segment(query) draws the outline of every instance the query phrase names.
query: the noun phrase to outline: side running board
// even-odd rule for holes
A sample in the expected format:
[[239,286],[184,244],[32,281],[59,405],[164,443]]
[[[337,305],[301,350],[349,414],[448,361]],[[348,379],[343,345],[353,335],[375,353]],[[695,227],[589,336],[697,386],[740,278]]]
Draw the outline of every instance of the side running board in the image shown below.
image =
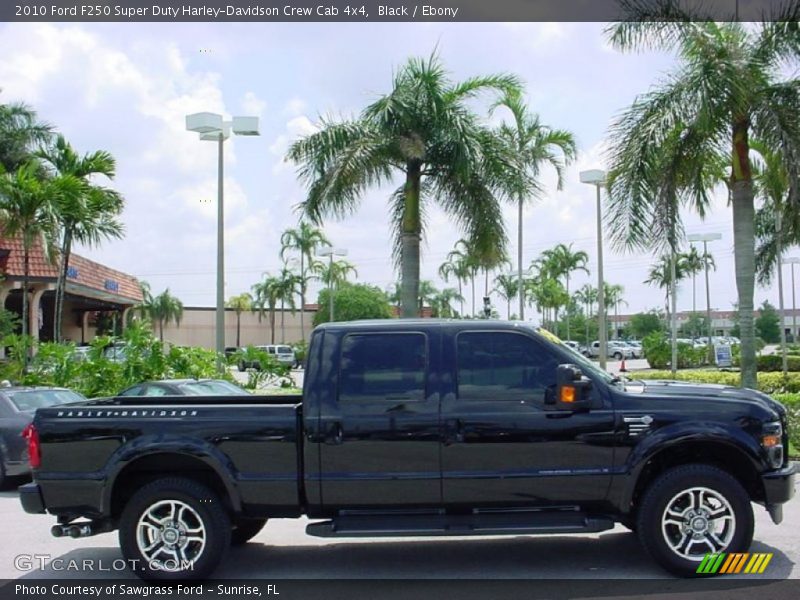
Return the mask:
[[319,537],[370,537],[435,536],[498,535],[580,533],[595,533],[614,528],[614,520],[601,517],[589,517],[581,513],[561,513],[511,513],[460,515],[426,515],[412,514],[340,516],[331,520],[309,524],[305,530],[308,535]]

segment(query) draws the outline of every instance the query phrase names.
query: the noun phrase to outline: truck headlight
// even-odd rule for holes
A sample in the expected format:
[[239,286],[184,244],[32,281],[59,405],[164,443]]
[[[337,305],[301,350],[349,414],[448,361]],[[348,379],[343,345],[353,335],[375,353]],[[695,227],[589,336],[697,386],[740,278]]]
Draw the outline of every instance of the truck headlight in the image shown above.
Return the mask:
[[783,462],[784,452],[782,439],[783,433],[781,423],[777,421],[764,424],[762,429],[761,444],[765,450],[770,464],[773,468],[778,468],[782,466]]

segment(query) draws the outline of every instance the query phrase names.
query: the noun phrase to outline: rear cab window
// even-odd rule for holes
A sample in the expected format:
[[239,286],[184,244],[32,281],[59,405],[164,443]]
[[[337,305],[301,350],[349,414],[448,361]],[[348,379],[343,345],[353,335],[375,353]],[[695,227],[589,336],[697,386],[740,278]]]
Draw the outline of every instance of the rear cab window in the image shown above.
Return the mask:
[[348,334],[343,338],[340,351],[338,400],[343,403],[358,401],[420,401],[425,400],[428,363],[427,337],[422,333],[364,333]]

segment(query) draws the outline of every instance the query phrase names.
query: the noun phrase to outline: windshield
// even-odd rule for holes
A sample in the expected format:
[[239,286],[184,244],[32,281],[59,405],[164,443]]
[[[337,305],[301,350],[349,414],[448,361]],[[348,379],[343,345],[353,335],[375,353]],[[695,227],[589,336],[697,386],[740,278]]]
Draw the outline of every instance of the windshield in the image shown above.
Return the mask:
[[608,384],[612,385],[620,382],[620,378],[613,375],[602,369],[596,364],[562,341],[557,336],[546,330],[539,327],[533,327],[533,329],[539,339],[548,344],[556,345],[568,351],[571,355],[572,362],[578,366],[584,374],[591,374],[599,378]]
[[194,395],[198,396],[209,395],[249,395],[249,393],[239,387],[225,381],[218,380],[212,381],[201,381],[185,383],[180,386],[183,391],[188,395]]
[[288,346],[277,346],[277,353],[280,354],[291,354],[292,352],[292,348]]
[[59,405],[67,403],[86,401],[85,397],[69,390],[31,390],[29,391],[5,392],[19,411],[31,411],[41,408],[45,408]]

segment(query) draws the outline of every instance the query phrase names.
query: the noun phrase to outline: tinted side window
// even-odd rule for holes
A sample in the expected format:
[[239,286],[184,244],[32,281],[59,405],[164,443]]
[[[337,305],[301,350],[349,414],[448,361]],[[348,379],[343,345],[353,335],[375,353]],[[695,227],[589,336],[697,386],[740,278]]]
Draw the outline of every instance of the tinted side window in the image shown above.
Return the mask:
[[350,334],[343,339],[340,359],[339,400],[343,402],[358,400],[414,401],[425,399],[425,379],[427,364],[426,336],[418,334]]
[[521,334],[497,332],[465,332],[457,336],[458,369],[458,394],[460,400],[503,401],[524,401],[542,405],[546,388],[555,385],[558,359],[533,339]]

